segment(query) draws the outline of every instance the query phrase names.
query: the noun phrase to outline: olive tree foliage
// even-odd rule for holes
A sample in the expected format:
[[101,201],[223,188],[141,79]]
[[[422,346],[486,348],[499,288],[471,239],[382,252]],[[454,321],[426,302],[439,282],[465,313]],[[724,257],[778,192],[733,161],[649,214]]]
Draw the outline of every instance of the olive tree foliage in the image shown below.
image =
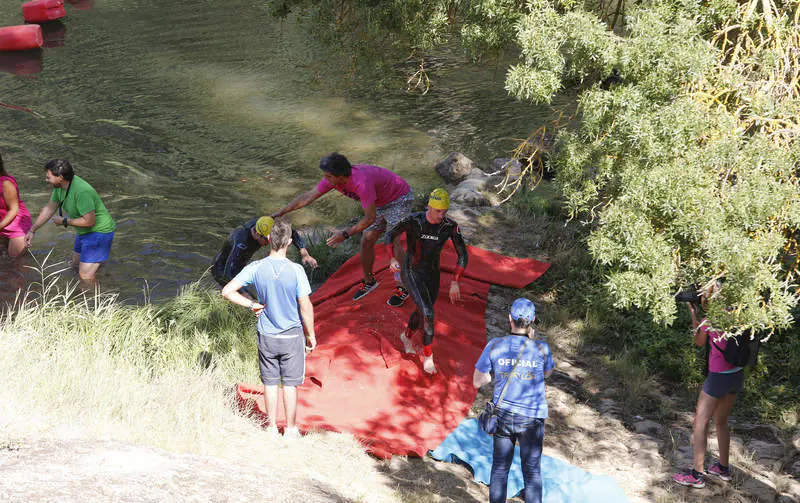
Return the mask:
[[[612,31],[592,12],[546,0],[532,0],[517,26],[522,61],[508,70],[507,90],[521,99],[546,103],[566,85],[584,85],[579,97],[580,117],[575,127],[559,131],[559,147],[551,162],[570,214],[591,226],[587,245],[595,259],[607,268],[607,287],[618,308],[646,308],[658,322],[670,323],[676,315],[675,292],[691,284],[708,293],[717,279],[724,279],[724,288],[710,297],[709,316],[716,325],[732,329],[777,329],[793,325],[791,310],[798,303],[796,230],[800,227],[800,200],[797,176],[800,168],[798,78],[798,2],[778,4],[760,0],[750,3],[719,1],[702,6],[689,2],[657,2],[629,11],[624,30]],[[616,79],[600,84],[613,68]]]
[[548,103],[561,91],[577,92],[578,115],[558,132],[557,148],[549,161],[569,215],[587,224],[589,251],[607,273],[605,286],[618,308],[644,308],[658,321],[670,325],[676,314],[675,292],[690,286],[707,292],[717,279],[724,279],[723,289],[711,296],[707,314],[719,328],[773,330],[793,325],[792,310],[797,304],[798,240],[800,224],[798,173],[800,166],[800,2],[796,0],[658,0],[626,2],[621,0],[269,0],[273,10],[283,16],[292,11],[313,10],[318,18],[347,31],[400,33],[418,55],[456,37],[475,56],[512,47],[519,51],[519,61],[508,69],[505,88],[513,96],[533,103]]

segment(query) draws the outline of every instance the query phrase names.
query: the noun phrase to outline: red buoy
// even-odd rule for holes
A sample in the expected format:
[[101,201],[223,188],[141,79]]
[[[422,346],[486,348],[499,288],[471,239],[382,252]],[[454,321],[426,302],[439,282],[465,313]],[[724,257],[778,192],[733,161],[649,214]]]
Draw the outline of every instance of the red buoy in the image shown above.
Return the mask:
[[62,18],[66,15],[63,0],[34,0],[22,4],[23,15],[25,20],[32,23],[40,23]]
[[30,24],[32,25],[23,25],[0,28],[0,51],[19,51],[40,48],[43,44],[43,37],[40,25]]

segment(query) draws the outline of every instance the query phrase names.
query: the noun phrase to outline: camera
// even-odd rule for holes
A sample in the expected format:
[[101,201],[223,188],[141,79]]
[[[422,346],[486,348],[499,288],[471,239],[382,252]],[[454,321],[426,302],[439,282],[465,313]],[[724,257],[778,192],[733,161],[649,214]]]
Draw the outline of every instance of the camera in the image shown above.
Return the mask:
[[687,302],[693,304],[699,304],[701,297],[698,293],[698,289],[696,284],[692,284],[685,288],[682,288],[675,296],[676,301],[681,302]]

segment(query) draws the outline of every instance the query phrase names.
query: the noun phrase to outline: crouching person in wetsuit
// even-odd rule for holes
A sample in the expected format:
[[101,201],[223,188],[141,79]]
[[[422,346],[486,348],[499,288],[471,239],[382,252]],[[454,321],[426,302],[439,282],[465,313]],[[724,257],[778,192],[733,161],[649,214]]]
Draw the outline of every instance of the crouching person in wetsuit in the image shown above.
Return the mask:
[[448,238],[452,240],[458,255],[457,267],[450,288],[449,294],[451,302],[461,301],[459,282],[468,261],[467,249],[457,223],[446,217],[449,206],[449,195],[444,189],[438,188],[430,194],[426,211],[412,214],[408,216],[387,233],[386,238],[387,251],[392,255],[394,241],[402,234],[406,234],[407,246],[402,269],[398,260],[392,257],[390,266],[393,271],[401,271],[402,281],[417,306],[409,320],[407,330],[400,335],[406,353],[415,353],[410,337],[422,324],[424,333],[424,370],[432,375],[436,371],[433,359],[432,344],[434,336],[434,304],[438,296],[440,281],[440,253]]
[[[274,218],[267,216],[254,218],[233,231],[228,237],[217,255],[212,268],[212,275],[221,286],[225,286],[229,282],[245,267],[257,250],[268,245],[270,232],[274,224]],[[299,249],[302,263],[313,268],[318,266],[317,262],[307,251],[303,240],[296,231],[292,229],[291,238],[293,244]]]

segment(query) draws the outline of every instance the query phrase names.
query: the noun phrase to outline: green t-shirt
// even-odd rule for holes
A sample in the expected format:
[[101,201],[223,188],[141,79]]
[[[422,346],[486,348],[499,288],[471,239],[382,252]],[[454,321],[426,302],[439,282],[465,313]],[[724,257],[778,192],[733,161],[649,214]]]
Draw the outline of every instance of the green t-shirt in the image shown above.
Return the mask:
[[94,227],[75,227],[78,234],[87,234],[92,232],[109,233],[115,231],[115,223],[94,188],[79,176],[74,176],[68,191],[60,188],[54,189],[50,200],[57,203],[62,201],[66,195],[67,199],[63,203],[62,208],[64,215],[71,219],[80,217],[94,210],[96,221]]

